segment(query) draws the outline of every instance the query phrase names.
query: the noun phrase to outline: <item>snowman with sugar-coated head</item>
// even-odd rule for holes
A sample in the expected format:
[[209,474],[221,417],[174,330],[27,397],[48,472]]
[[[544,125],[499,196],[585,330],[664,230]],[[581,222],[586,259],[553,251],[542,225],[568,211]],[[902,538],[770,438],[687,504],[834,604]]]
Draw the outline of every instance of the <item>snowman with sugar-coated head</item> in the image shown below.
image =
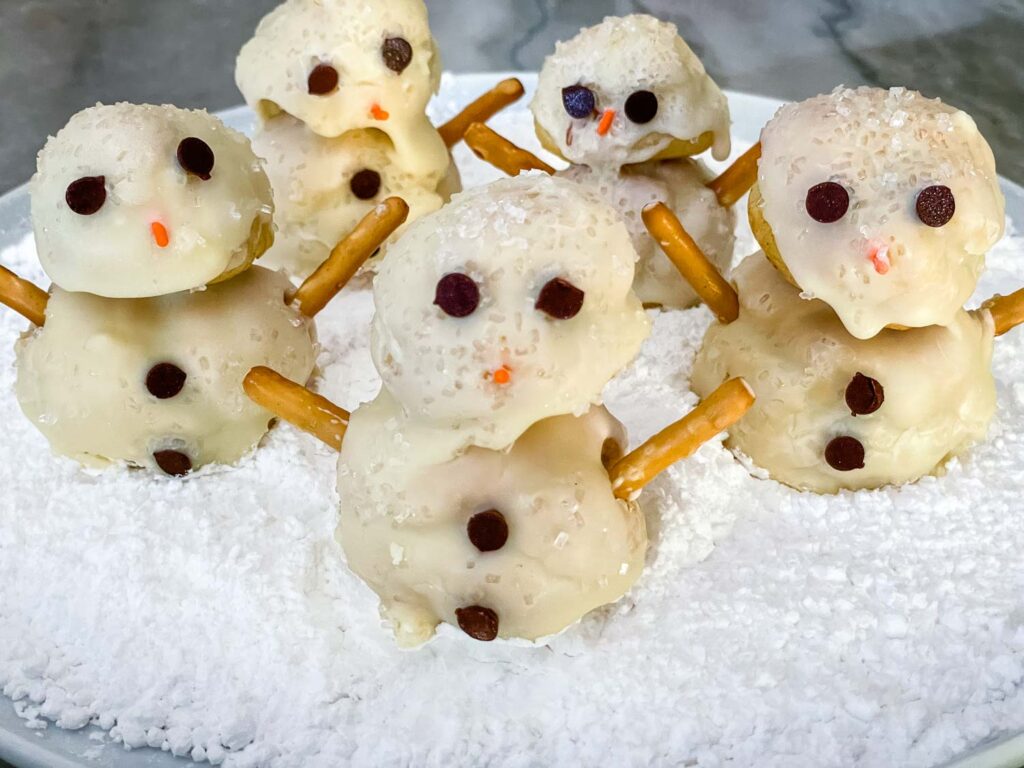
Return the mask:
[[735,381],[644,447],[627,455],[623,426],[599,403],[606,383],[636,356],[650,325],[632,286],[636,254],[618,214],[597,196],[566,180],[527,175],[461,194],[440,211],[418,221],[384,256],[374,283],[373,358],[384,384],[378,397],[349,414],[265,369],[254,371],[247,382],[249,394],[339,449],[340,540],[352,569],[379,595],[383,613],[402,645],[417,645],[432,636],[438,623],[453,623],[474,639],[537,638],[560,631],[592,609],[618,599],[641,575],[646,547],[645,521],[633,499],[650,477],[722,429],[749,406],[749,391]]
[[[273,365],[303,381],[312,374],[316,355],[314,316],[341,280],[306,303],[314,283],[295,290],[284,275],[252,265],[273,241],[271,187],[247,139],[207,113],[162,106],[121,104],[96,106],[79,113],[41,150],[31,188],[32,216],[40,262],[54,284],[48,293],[0,267],[0,299],[34,324],[17,343],[17,396],[22,409],[57,453],[91,466],[126,464],[181,477],[208,463],[232,464],[252,449],[266,432],[272,414],[245,399],[240,383],[252,365]],[[340,245],[333,266],[353,254],[348,241]]]

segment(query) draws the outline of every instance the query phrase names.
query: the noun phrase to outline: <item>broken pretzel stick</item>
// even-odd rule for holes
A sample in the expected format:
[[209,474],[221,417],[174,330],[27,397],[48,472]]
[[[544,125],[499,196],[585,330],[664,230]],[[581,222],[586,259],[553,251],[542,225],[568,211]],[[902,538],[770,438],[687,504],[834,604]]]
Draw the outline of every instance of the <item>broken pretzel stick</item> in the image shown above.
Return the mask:
[[475,123],[466,130],[465,140],[470,149],[480,158],[511,176],[517,176],[522,172],[528,170],[539,170],[549,174],[554,174],[556,170],[535,155],[519,147],[482,123]]
[[468,105],[458,114],[440,127],[438,131],[449,149],[463,139],[469,127],[474,123],[484,123],[500,111],[522,97],[524,90],[522,83],[516,78],[511,78],[502,81]]
[[609,474],[615,496],[625,500],[634,498],[644,486],[672,464],[691,455],[703,444],[739,420],[755,402],[754,394],[743,379],[735,378],[726,382],[713,392],[686,416],[663,430],[613,464]]
[[19,313],[39,328],[44,325],[46,308],[49,297],[47,293],[29,281],[22,278],[5,268],[0,267],[0,303],[4,304]]
[[339,451],[351,416],[349,412],[303,386],[282,376],[268,367],[259,366],[249,371],[244,380],[243,387],[249,398],[278,417],[311,434]]
[[363,218],[352,232],[336,245],[328,257],[296,290],[289,301],[305,316],[312,317],[319,313],[356,273],[363,264],[407,218],[409,209],[405,201],[397,197],[389,197],[376,206]]
[[711,309],[723,324],[732,323],[739,316],[739,300],[736,291],[707,258],[670,209],[662,202],[647,205],[642,212],[642,218],[650,234],[705,304]]
[[759,141],[744,153],[720,175],[706,184],[716,195],[720,204],[724,207],[731,207],[752,187],[757,178],[758,164],[761,154],[761,145]]
[[1006,296],[997,295],[985,302],[981,307],[987,310],[992,317],[994,326],[994,334],[999,337],[1024,322],[1024,287],[1015,292]]

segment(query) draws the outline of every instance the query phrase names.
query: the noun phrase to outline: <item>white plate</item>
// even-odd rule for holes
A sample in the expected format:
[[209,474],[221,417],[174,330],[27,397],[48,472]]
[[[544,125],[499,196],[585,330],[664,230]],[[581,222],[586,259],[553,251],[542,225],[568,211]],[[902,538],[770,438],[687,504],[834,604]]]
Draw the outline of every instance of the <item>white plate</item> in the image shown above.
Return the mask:
[[[51,725],[44,730],[30,730],[10,706],[0,706],[0,758],[20,768],[93,768],[98,765],[110,768],[163,768],[192,764],[191,760],[174,758],[170,754],[148,749],[126,750],[103,739],[103,732],[94,727],[67,732]],[[729,97],[733,120],[733,129],[738,151],[755,141],[761,127],[773,114],[781,102],[759,96],[731,93]],[[976,746],[972,752],[949,764],[950,768],[1014,768],[1024,763],[1024,735],[1010,735],[1002,741]],[[487,88],[504,75],[492,74],[445,76],[441,93],[431,109],[436,119],[442,119]],[[0,249],[18,242],[30,229],[28,193],[23,186],[0,198]],[[1003,180],[1008,212],[1016,221],[1024,221],[1024,188]],[[231,126],[248,131],[252,124],[252,113],[244,108],[234,108],[220,115]],[[536,82],[536,75],[518,73],[531,92]]]

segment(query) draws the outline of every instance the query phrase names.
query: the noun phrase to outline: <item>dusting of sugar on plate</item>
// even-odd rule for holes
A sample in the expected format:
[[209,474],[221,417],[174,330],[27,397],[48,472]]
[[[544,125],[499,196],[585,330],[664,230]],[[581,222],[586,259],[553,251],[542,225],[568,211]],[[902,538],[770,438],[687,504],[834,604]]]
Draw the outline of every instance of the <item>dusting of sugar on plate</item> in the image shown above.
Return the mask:
[[[997,339],[994,363],[1001,407],[989,441],[950,466],[946,475],[903,488],[819,498],[755,478],[716,440],[658,478],[642,496],[652,541],[647,570],[632,593],[547,642],[479,644],[446,627],[420,652],[400,652],[378,619],[374,595],[347,571],[335,540],[334,453],[309,436],[283,425],[234,470],[208,469],[184,483],[124,470],[90,473],[51,455],[43,438],[24,420],[13,397],[13,342],[25,323],[6,310],[0,316],[0,571],[0,685],[30,727],[100,725],[114,740],[234,767],[440,764],[723,765],[785,766],[935,765],[998,731],[1024,729],[1024,604],[1024,504],[1024,332]],[[634,445],[696,404],[687,377],[711,313],[696,309],[658,314],[640,359],[607,389],[607,405],[626,423]],[[320,391],[349,409],[374,396],[379,383],[368,352],[369,292],[348,291],[318,318],[322,345]],[[1008,237],[992,254],[979,296],[1024,285],[1023,241]],[[492,121],[497,130],[536,150],[529,114],[520,106]],[[29,238],[0,254],[2,264],[42,281]],[[458,148],[467,186],[498,177]],[[442,95],[441,112],[455,110]]]

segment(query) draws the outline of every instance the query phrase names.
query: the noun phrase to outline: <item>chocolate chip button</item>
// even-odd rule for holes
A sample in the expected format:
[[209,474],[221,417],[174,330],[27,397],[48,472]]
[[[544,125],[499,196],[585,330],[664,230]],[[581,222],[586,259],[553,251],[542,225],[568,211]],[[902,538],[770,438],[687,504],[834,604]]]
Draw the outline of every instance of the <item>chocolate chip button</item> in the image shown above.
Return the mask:
[[916,201],[916,211],[919,218],[925,225],[935,228],[941,227],[950,221],[955,212],[955,198],[949,187],[942,185],[932,185],[923,189],[919,194]]
[[491,609],[476,605],[456,609],[456,615],[459,626],[468,636],[480,641],[493,641],[498,635],[499,620],[497,614]]
[[830,181],[815,185],[808,190],[805,201],[806,209],[811,218],[820,223],[833,223],[841,219],[849,208],[849,194],[843,185]]
[[361,200],[367,200],[375,198],[380,191],[381,183],[381,177],[379,173],[370,169],[363,169],[354,174],[350,182],[350,188],[355,197]]
[[309,95],[315,95],[319,96],[326,95],[332,92],[337,88],[339,80],[339,75],[337,70],[333,66],[326,64],[319,64],[308,74],[307,87]]
[[556,319],[569,319],[578,314],[582,307],[586,293],[563,278],[554,278],[545,284],[539,294],[534,307]]
[[180,452],[172,450],[163,450],[154,452],[153,457],[157,465],[165,474],[176,477],[182,477],[188,474],[192,471],[192,462],[188,456]]
[[593,114],[596,108],[596,99],[593,91],[583,85],[574,85],[562,89],[562,99],[564,108],[569,116],[578,119],[583,119]]
[[413,57],[413,51],[412,47],[408,41],[401,37],[387,38],[382,45],[382,55],[385,65],[393,71],[400,74],[406,69],[411,62]]
[[491,552],[501,549],[508,540],[509,530],[506,519],[499,511],[493,509],[475,514],[469,519],[467,526],[467,534],[471,543],[481,552]]
[[434,303],[450,316],[458,318],[466,317],[472,314],[479,305],[480,293],[477,284],[467,275],[460,273],[449,273],[441,278],[437,283]]
[[101,209],[106,199],[105,176],[92,176],[80,178],[70,183],[66,189],[65,198],[66,203],[71,210],[77,214],[84,216],[93,215]]
[[215,160],[213,151],[205,141],[196,137],[187,137],[180,142],[177,149],[177,159],[180,166],[183,170],[205,181],[210,179]]
[[628,119],[637,124],[645,124],[650,122],[657,116],[659,105],[658,100],[655,94],[649,91],[643,90],[632,93],[625,102],[625,113]]
[[873,413],[879,409],[884,401],[884,389],[878,381],[859,372],[852,379],[846,388],[845,400],[853,415],[865,415]]
[[829,442],[825,450],[825,459],[830,466],[838,471],[845,472],[864,468],[865,450],[861,442],[855,438],[848,436],[839,436]]
[[183,388],[188,375],[179,367],[171,363],[163,362],[155,365],[149,370],[146,379],[147,390],[155,397],[159,399],[167,399],[172,398],[179,394]]

